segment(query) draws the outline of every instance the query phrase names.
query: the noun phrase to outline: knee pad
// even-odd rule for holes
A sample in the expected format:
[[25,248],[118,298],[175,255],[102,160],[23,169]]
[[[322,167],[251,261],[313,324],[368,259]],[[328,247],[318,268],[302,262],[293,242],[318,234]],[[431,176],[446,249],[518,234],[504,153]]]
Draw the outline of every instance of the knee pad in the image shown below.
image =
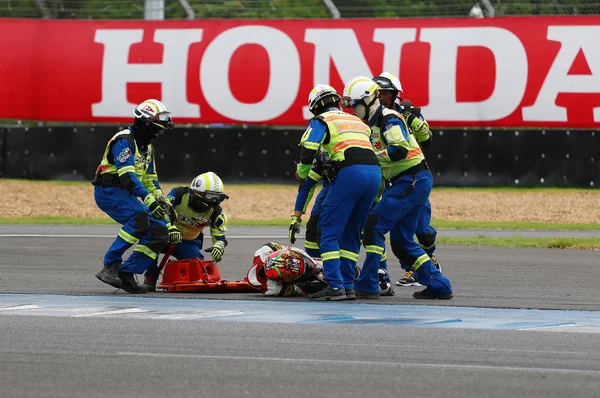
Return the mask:
[[365,246],[374,245],[374,231],[378,220],[378,216],[374,214],[369,214],[363,230],[363,245]]
[[305,239],[308,241],[313,242],[319,242],[318,238],[319,238],[320,233],[318,226],[319,216],[318,214],[316,215],[311,215],[306,225]]
[[135,219],[135,223],[134,230],[132,234],[135,237],[139,239],[150,227],[150,225],[149,214],[146,212],[142,212],[144,213],[140,213],[136,214]]
[[401,263],[406,264],[410,268],[416,260],[413,256],[409,255],[400,241],[390,241],[391,245],[392,251],[396,257],[400,260]]
[[437,234],[430,230],[423,234],[417,234],[417,239],[420,245],[425,248],[429,248],[435,245],[436,239],[436,235]]
[[151,234],[150,241],[145,245],[156,253],[159,253],[168,243],[168,230],[166,226],[159,225],[151,226]]

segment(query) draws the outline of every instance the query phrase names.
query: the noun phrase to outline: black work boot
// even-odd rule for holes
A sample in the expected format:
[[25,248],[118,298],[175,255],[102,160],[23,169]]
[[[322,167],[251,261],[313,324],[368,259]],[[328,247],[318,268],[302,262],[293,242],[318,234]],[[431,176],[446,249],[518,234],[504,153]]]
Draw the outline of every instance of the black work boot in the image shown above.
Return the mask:
[[346,290],[343,288],[333,288],[329,286],[324,289],[316,293],[309,295],[308,298],[312,300],[317,300],[324,299],[328,301],[340,301],[346,299]]
[[346,296],[346,300],[353,301],[351,300],[356,300],[356,298],[355,289],[349,288],[351,289],[345,289]]
[[358,299],[379,299],[380,297],[380,293],[370,293],[357,290],[355,290],[355,297]]
[[114,263],[105,264],[102,270],[101,270],[95,275],[99,280],[112,286],[118,289],[120,289],[122,285],[122,281],[119,277],[119,270],[121,262],[112,262]]
[[428,288],[425,289],[417,292],[413,292],[413,297],[416,299],[432,300],[436,299],[443,300],[448,300],[453,298],[453,293],[451,292],[447,294],[443,295],[436,295]]
[[134,274],[125,272],[119,272],[119,277],[122,282],[121,290],[122,289],[129,293],[136,294],[144,294],[148,292],[148,288],[143,285],[139,285],[135,279]]
[[144,274],[144,286],[146,286],[148,290],[148,292],[156,292],[156,288],[158,277],[159,272],[158,268],[155,263],[153,265],[149,267],[147,271]]

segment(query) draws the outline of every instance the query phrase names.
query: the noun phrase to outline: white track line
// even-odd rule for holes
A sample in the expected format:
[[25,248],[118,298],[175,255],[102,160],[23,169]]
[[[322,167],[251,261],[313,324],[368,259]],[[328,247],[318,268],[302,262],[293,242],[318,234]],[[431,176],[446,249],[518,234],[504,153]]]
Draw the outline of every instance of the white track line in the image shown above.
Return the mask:
[[72,317],[86,317],[99,316],[108,315],[123,314],[136,313],[147,312],[147,310],[142,310],[138,308],[126,308],[128,309],[123,309],[106,311],[96,312],[97,313],[83,314],[75,315]]
[[529,328],[519,329],[517,330],[530,331],[560,332],[579,333],[591,333],[600,334],[600,326],[575,325],[555,325],[557,326],[539,327],[533,327]]
[[36,305],[15,305],[17,306],[1,307],[0,306],[0,311],[20,310],[31,309],[37,309],[41,308]]
[[203,359],[265,361],[272,362],[291,362],[322,363],[328,366],[337,365],[357,365],[362,366],[366,365],[379,366],[393,366],[409,368],[428,368],[437,369],[441,368],[452,369],[460,369],[490,371],[526,372],[543,373],[577,374],[600,375],[600,370],[572,369],[529,367],[502,366],[457,364],[429,363],[396,362],[382,361],[360,361],[325,359],[299,358],[260,357],[242,356],[197,355],[189,354],[169,354],[153,353],[131,352],[117,352],[116,355],[127,356],[154,357],[159,358]]
[[[74,235],[52,234],[0,234],[0,238],[115,238],[117,234],[113,235]],[[287,236],[259,235],[243,236],[245,235],[235,235],[231,236],[226,234],[226,239],[287,239]],[[210,239],[210,236],[205,236],[205,239]],[[299,237],[296,239],[304,239]]]

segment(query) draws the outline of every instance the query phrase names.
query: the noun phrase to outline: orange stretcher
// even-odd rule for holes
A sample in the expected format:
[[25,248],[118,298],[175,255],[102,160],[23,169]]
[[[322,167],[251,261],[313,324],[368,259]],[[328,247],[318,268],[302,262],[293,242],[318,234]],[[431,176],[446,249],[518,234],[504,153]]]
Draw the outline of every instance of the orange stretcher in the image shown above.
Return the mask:
[[176,260],[168,261],[173,247],[167,251],[159,267],[159,274],[164,268],[164,271],[161,282],[157,285],[157,290],[161,289],[166,292],[176,293],[181,292],[232,293],[255,293],[261,290],[251,286],[246,279],[239,281],[230,281],[221,279],[220,271],[217,263],[198,259],[180,260]]

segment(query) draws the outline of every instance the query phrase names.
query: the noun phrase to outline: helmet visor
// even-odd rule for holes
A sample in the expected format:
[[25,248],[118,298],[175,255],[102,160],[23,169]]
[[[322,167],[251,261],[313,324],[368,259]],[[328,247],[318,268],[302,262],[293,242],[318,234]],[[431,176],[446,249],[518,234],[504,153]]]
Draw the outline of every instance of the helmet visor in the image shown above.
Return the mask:
[[163,112],[161,112],[156,114],[153,119],[152,123],[164,129],[170,129],[174,127],[174,125],[171,118],[171,113],[167,111]]
[[380,76],[373,78],[373,81],[377,83],[380,91],[398,91],[391,80],[388,78]]
[[211,204],[219,204],[223,202],[225,200],[230,198],[224,193],[221,192],[207,191],[200,194],[200,196],[207,202]]

